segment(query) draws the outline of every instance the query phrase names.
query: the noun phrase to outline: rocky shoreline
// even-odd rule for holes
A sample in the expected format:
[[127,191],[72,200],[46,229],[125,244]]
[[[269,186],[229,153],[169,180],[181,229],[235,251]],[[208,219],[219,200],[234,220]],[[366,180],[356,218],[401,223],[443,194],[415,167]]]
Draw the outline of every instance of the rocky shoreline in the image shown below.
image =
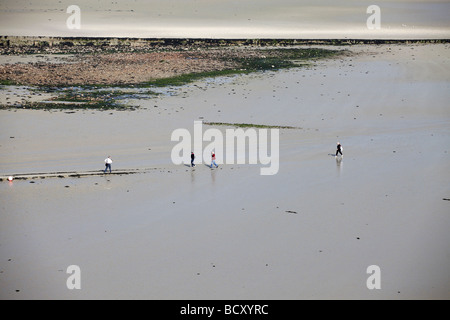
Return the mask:
[[[122,93],[110,90],[121,88],[178,86],[205,77],[211,77],[268,70],[275,70],[313,63],[319,59],[338,56],[353,55],[345,46],[368,44],[376,46],[384,44],[391,45],[400,44],[414,45],[428,43],[447,43],[448,40],[310,40],[264,39],[235,40],[231,39],[146,39],[124,38],[61,38],[39,37],[15,37],[1,36],[0,41],[0,85],[35,87],[29,95],[33,96],[41,92],[50,93],[54,96],[48,101],[33,101],[28,97],[5,97],[0,104],[0,108],[55,109],[128,109],[119,103]],[[97,92],[98,88],[110,88],[105,92]],[[95,91],[83,91],[83,87],[93,89]]]
[[112,85],[135,84],[160,78],[165,78],[187,73],[220,70],[236,67],[233,63],[218,59],[219,53],[209,54],[178,52],[151,52],[149,53],[115,53],[87,55],[81,53],[66,59],[66,63],[47,63],[43,62],[27,63],[20,63],[0,65],[0,81],[23,85],[44,86],[102,85]]
[[[279,60],[285,59],[282,49],[292,48],[301,45],[334,45],[338,46],[360,44],[387,44],[442,43],[450,40],[350,40],[302,40],[280,39],[155,39],[120,38],[75,38],[53,37],[18,37],[0,36],[0,55],[5,56],[30,55],[61,55],[62,63],[39,62],[17,63],[0,63],[0,84],[8,85],[56,86],[95,85],[129,85],[139,84],[158,79],[171,78],[182,75],[221,71],[247,69],[243,60],[259,59],[258,64],[268,57]],[[258,66],[255,69],[265,69],[278,64],[274,61],[270,65]],[[289,55],[288,59],[304,57]]]
[[24,55],[59,56],[58,64],[48,60],[8,63],[0,63],[0,84],[9,85],[24,85],[53,87],[58,86],[83,86],[90,85],[101,86],[134,85],[146,83],[159,79],[173,78],[182,75],[208,73],[231,71],[259,70],[288,67],[293,65],[288,61],[314,59],[329,55],[332,50],[308,49],[289,46],[289,42],[273,40],[262,42],[258,41],[204,40],[181,40],[171,39],[163,40],[129,39],[81,39],[13,38],[1,37],[0,42],[0,53],[4,56],[20,56]]
[[189,50],[201,48],[248,47],[286,47],[302,45],[331,45],[340,46],[361,44],[370,45],[392,44],[449,43],[450,39],[384,40],[386,39],[234,39],[158,38],[116,38],[94,37],[38,37],[0,36],[0,55],[17,54],[41,54],[94,53],[117,52],[144,52],[162,50]]

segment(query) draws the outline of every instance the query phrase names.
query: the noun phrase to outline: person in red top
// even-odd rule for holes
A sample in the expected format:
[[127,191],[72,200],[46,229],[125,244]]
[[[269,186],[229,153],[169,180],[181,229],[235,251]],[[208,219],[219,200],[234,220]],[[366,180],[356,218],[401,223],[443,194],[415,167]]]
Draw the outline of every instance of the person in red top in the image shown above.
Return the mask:
[[215,161],[216,159],[215,153],[213,152],[212,151],[212,156],[211,156],[212,158],[210,168],[214,167],[213,166],[214,164],[217,169],[218,167],[218,166]]

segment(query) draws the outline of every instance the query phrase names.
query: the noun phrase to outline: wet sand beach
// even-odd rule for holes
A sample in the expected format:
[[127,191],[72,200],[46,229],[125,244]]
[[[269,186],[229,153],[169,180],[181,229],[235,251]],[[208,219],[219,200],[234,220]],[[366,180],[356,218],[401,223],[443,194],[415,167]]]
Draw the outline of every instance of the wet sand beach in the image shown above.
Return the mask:
[[[202,79],[185,85],[154,89],[158,95],[124,97],[122,101],[136,109],[130,110],[65,109],[34,110],[19,108],[0,109],[0,175],[63,172],[84,172],[104,169],[103,159],[110,154],[113,159],[113,170],[143,170],[137,174],[110,175],[60,178],[50,177],[0,182],[0,298],[8,299],[449,299],[449,286],[449,199],[450,79],[449,43],[427,44],[356,45],[332,48],[348,50],[351,54],[314,61],[309,66]],[[280,130],[280,169],[275,176],[260,176],[260,165],[223,164],[216,170],[199,163],[195,169],[172,163],[170,156],[175,143],[170,138],[174,129],[185,128],[192,131],[196,119],[217,123],[244,123],[296,127]],[[78,265],[82,271],[81,290],[67,290],[67,269],[69,265]],[[381,290],[369,290],[366,285],[370,265],[379,265],[381,272]],[[0,97],[5,100],[18,92],[26,98],[30,87],[0,86]],[[337,140],[344,146],[344,160],[336,160],[334,154]],[[217,126],[223,133],[228,127]]]

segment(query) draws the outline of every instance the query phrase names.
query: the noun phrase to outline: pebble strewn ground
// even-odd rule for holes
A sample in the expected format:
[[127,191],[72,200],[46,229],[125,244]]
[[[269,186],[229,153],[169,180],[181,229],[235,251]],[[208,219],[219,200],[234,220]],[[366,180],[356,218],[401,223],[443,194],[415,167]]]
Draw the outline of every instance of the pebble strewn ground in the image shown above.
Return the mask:
[[188,73],[222,70],[235,67],[235,62],[222,60],[223,54],[216,52],[212,54],[204,53],[176,52],[152,52],[150,53],[120,53],[85,55],[78,55],[69,59],[66,63],[37,62],[8,64],[0,65],[0,81],[10,81],[17,84],[28,85],[64,86],[73,85],[94,85],[135,84],[162,78],[166,78]]

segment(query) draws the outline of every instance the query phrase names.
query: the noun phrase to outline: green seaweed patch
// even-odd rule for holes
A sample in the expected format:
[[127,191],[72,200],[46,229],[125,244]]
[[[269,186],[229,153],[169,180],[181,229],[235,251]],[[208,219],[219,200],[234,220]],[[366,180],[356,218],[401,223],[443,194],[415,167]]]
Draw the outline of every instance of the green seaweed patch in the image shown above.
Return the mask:
[[55,101],[41,102],[28,102],[9,106],[1,105],[0,108],[5,109],[20,109],[43,110],[102,110],[100,111],[111,110],[121,111],[130,110],[136,110],[136,107],[115,103],[110,103],[102,101],[94,102],[75,102]]
[[0,105],[0,109],[17,109],[50,110],[70,110],[79,109],[83,110],[87,109],[106,110],[135,110],[139,107],[124,104],[119,102],[123,98],[139,98],[143,96],[155,96],[161,94],[150,90],[130,91],[110,88],[110,90],[104,89],[100,89],[90,86],[72,87],[68,88],[54,87],[30,88],[29,90],[36,93],[42,92],[55,94],[57,96],[45,101],[32,101],[17,103],[10,105]]
[[2,80],[0,80],[0,85],[11,86],[15,85],[19,85],[18,83],[12,80],[6,79]]
[[77,108],[74,106],[78,106],[84,109],[95,109],[108,110],[112,109],[123,110],[135,110],[136,107],[125,106],[122,104],[116,101],[121,98],[140,97],[143,95],[158,95],[158,93],[152,91],[138,92],[133,92],[118,90],[101,90],[87,91],[67,89],[57,92],[61,94],[57,97],[52,99],[51,102],[59,108],[63,103],[66,107],[63,109],[72,108]]
[[203,72],[195,73],[184,74],[177,76],[167,78],[163,78],[152,80],[141,85],[142,86],[167,87],[168,86],[180,86],[202,79],[206,78],[210,78],[222,76],[234,75],[237,74],[246,72],[242,70],[230,69],[226,69],[224,70],[220,70]]
[[246,71],[251,72],[259,71],[276,70],[295,67],[299,65],[294,62],[289,60],[285,60],[277,58],[241,58],[241,67],[246,69]]
[[181,86],[201,79],[242,74],[248,74],[253,72],[286,69],[306,65],[305,61],[326,58],[342,53],[344,50],[332,50],[317,48],[310,48],[306,49],[302,48],[300,49],[268,49],[260,52],[260,55],[255,57],[241,57],[237,58],[233,57],[225,57],[221,59],[234,63],[235,67],[226,69],[194,73],[184,74],[167,78],[155,79],[139,85],[145,87],[153,87]]
[[53,100],[58,101],[82,102],[112,102],[115,98],[130,94],[120,90],[108,91],[84,91],[64,90],[58,97]]
[[343,52],[347,50],[332,50],[320,48],[308,48],[306,49],[302,48],[298,49],[289,48],[285,49],[274,49],[268,50],[272,55],[277,56],[284,59],[295,60],[314,59],[318,59],[330,57]]
[[242,128],[256,128],[261,129],[259,128],[276,129],[303,129],[300,127],[289,126],[275,125],[253,124],[245,123],[235,123],[215,122],[203,122],[203,124],[211,126],[230,126]]

